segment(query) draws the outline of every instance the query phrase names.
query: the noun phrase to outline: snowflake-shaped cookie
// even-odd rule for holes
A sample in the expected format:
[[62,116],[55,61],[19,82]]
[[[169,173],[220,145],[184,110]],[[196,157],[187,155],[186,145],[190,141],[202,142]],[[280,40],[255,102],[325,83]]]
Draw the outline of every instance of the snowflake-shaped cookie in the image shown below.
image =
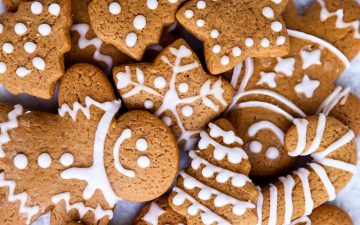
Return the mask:
[[228,71],[248,57],[272,57],[281,56],[287,54],[289,45],[287,31],[284,23],[280,15],[286,6],[287,0],[280,0],[226,1],[198,0],[192,0],[184,5],[177,13],[177,18],[181,24],[198,38],[204,42],[204,48],[207,65],[211,73],[216,74]]

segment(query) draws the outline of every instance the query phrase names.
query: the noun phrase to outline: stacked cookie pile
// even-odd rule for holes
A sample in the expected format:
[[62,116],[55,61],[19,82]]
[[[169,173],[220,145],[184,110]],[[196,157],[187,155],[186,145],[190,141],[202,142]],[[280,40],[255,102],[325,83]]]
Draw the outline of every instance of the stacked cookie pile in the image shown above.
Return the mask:
[[[0,15],[0,83],[13,94],[26,94],[45,99],[53,98],[58,83],[58,114],[26,110],[22,105],[0,105],[0,223],[5,225],[30,224],[44,214],[51,212],[51,224],[110,224],[117,201],[151,202],[140,211],[133,224],[203,224],[210,225],[247,224],[251,225],[312,224],[352,224],[350,217],[342,210],[325,203],[335,199],[338,193],[345,188],[357,170],[357,147],[354,140],[360,133],[360,100],[351,93],[350,87],[336,85],[337,80],[360,50],[360,6],[353,0],[317,0],[302,14],[298,13],[293,0],[142,0],[136,1],[114,0],[2,0],[9,13]],[[191,161],[186,169],[179,171],[179,151],[184,151]]]

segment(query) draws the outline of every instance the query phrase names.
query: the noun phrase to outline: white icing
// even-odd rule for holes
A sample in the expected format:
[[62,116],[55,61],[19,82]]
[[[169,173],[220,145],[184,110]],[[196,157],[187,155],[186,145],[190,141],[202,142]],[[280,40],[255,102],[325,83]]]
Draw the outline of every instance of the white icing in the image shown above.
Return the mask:
[[158,1],[156,0],[147,0],[147,7],[152,10],[153,10],[157,9],[158,5]]
[[13,53],[14,49],[14,46],[10,43],[4,43],[2,47],[2,48],[5,53],[9,54]]
[[0,73],[2,74],[6,72],[7,68],[6,64],[4,62],[0,62]]
[[136,29],[140,30],[145,28],[146,26],[146,18],[142,15],[137,15],[134,19],[133,24]]
[[300,55],[302,59],[303,64],[302,65],[302,69],[304,70],[309,68],[314,65],[322,65],[321,60],[321,50],[317,49],[318,50],[308,51],[302,50],[300,51]]
[[254,40],[251,38],[246,38],[245,41],[245,45],[248,47],[252,47],[254,44]]
[[45,70],[46,65],[45,61],[41,58],[39,57],[35,57],[34,59],[33,57],[32,63],[35,68],[39,70]]
[[229,170],[222,168],[218,167],[214,165],[197,155],[195,151],[190,151],[189,154],[190,158],[192,159],[191,166],[194,170],[198,170],[202,164],[203,165],[205,166],[202,170],[202,174],[205,178],[209,178],[215,175],[216,172],[216,181],[221,184],[226,183],[230,178],[231,180],[231,185],[235,187],[244,187],[247,182],[251,183],[251,180],[246,176],[241,174],[235,173]]
[[277,207],[278,203],[277,201],[278,195],[278,191],[276,186],[272,184],[269,184],[270,194],[270,205],[269,214],[268,225],[276,225],[277,223]]
[[146,156],[140,156],[137,161],[138,166],[141,168],[145,168],[149,167],[151,163],[150,159]]
[[151,224],[152,225],[158,225],[158,223],[159,217],[165,213],[166,213],[159,205],[154,202],[152,202],[148,211],[144,216],[142,219],[143,220],[146,222]]
[[269,103],[258,101],[249,101],[247,102],[243,102],[238,104],[237,108],[255,108],[257,107],[264,108],[271,111],[275,112],[283,116],[290,121],[293,121],[295,118],[287,112],[279,107],[275,105]]
[[43,9],[43,5],[39,2],[33,2],[31,5],[31,12],[36,15],[38,15],[42,13]]
[[172,119],[170,117],[166,116],[165,115],[162,119],[163,123],[170,127],[172,124]]
[[331,182],[325,170],[321,165],[314,163],[309,163],[308,165],[311,167],[321,180],[323,184],[324,185],[329,197],[328,201],[333,201],[336,197],[336,190],[332,183]]
[[20,202],[19,209],[19,213],[22,214],[26,214],[26,224],[30,224],[32,220],[32,217],[39,213],[40,211],[40,206],[36,205],[28,207],[27,204],[28,194],[25,192],[15,194],[16,183],[15,181],[7,180],[5,179],[5,175],[2,171],[2,173],[0,173],[0,187],[4,187],[8,188],[7,199],[10,202]]
[[308,75],[305,74],[302,81],[294,87],[295,92],[300,95],[304,95],[307,98],[312,98],[315,91],[320,85],[320,81],[316,80],[311,80]]
[[125,42],[127,46],[131,48],[135,46],[137,42],[137,36],[136,34],[132,32],[133,33],[129,33],[126,37]]
[[139,138],[136,142],[136,149],[139,151],[146,151],[148,148],[148,144],[145,138]]
[[16,34],[20,36],[24,35],[27,31],[27,26],[26,28],[25,24],[21,23],[16,23],[18,24],[15,24],[14,30]]
[[271,28],[274,32],[280,32],[283,28],[283,27],[282,23],[278,21],[274,21],[273,23],[272,21]]
[[61,8],[59,4],[55,3],[52,3],[48,8],[50,14],[54,16],[58,16],[60,13]]
[[195,13],[191,10],[186,10],[184,16],[185,14],[185,17],[189,19],[193,18],[194,14]]
[[200,1],[198,1],[196,7],[197,5],[197,8],[201,10],[206,8],[206,2],[202,0]]
[[201,19],[199,19],[196,21],[196,25],[199,27],[204,27],[205,25],[205,20]]
[[274,16],[274,12],[272,8],[270,7],[264,7],[262,11],[263,16],[264,16],[269,19],[273,19],[275,15]]
[[113,214],[112,210],[106,210],[102,209],[101,205],[98,204],[96,208],[95,209],[90,207],[85,206],[83,202],[79,202],[72,204],[70,202],[70,194],[69,192],[65,192],[54,196],[50,200],[55,204],[57,204],[64,200],[65,204],[65,207],[67,212],[69,212],[75,209],[76,209],[79,214],[80,218],[83,218],[88,212],[92,212],[95,218],[95,220],[99,220],[107,216],[110,220],[111,218],[112,220]]
[[293,206],[292,193],[295,185],[295,181],[293,177],[289,175],[285,177],[279,177],[279,180],[283,183],[284,189],[285,200],[285,204],[284,209],[285,207],[284,220],[284,224],[290,224],[291,222],[292,217],[293,213]]
[[268,48],[270,45],[270,40],[267,38],[263,38],[261,41],[261,46],[264,48]]
[[258,192],[257,209],[257,213],[258,221],[256,225],[261,225],[262,223],[262,212],[263,202],[264,200],[263,195],[261,191],[261,188],[260,187],[256,187]]
[[49,26],[51,25],[45,24],[41,24],[40,26],[39,24],[38,31],[39,32],[41,36],[46,36],[50,35],[50,34],[52,31],[51,27]]
[[134,171],[125,169],[122,165],[120,161],[120,152],[121,146],[125,140],[130,139],[132,135],[132,131],[129,129],[125,129],[121,134],[115,143],[113,150],[114,162],[115,167],[119,173],[120,173],[128,177],[132,177],[131,178],[135,177],[135,173]]
[[28,159],[26,155],[22,154],[17,154],[14,158],[14,163],[15,167],[21,170],[23,170],[27,167],[28,163]]
[[210,34],[210,36],[214,39],[218,38],[220,34],[218,30],[217,29],[213,29]]
[[74,161],[74,158],[72,154],[70,153],[65,153],[61,156],[60,161],[60,162],[62,165],[67,167],[72,165]]
[[326,115],[328,115],[335,106],[339,103],[342,105],[346,102],[348,97],[351,92],[351,88],[349,87],[344,88],[340,86],[337,86],[333,92],[325,99],[318,109],[316,114],[322,113]]
[[286,37],[284,36],[279,36],[278,38],[277,36],[276,45],[279,45],[280,46],[285,44],[286,42]]
[[277,59],[277,63],[274,69],[275,72],[281,73],[288,77],[292,77],[293,73],[294,73],[295,67],[296,59],[292,57],[290,58],[282,58],[278,57]]
[[37,45],[35,43],[31,42],[26,42],[24,45],[24,50],[28,53],[30,54],[35,52],[37,47]]
[[71,30],[77,32],[80,36],[78,42],[78,46],[80,49],[84,49],[88,47],[89,46],[93,46],[95,47],[95,51],[93,55],[94,60],[100,61],[105,63],[107,67],[107,70],[111,70],[113,63],[113,59],[111,56],[105,55],[101,53],[101,48],[103,43],[100,39],[96,37],[90,40],[89,41],[86,37],[87,32],[88,33],[90,28],[88,24],[76,24],[71,26]]
[[219,45],[214,45],[212,49],[213,52],[216,53],[216,54],[221,52],[221,46]]
[[276,76],[276,74],[272,72],[268,73],[264,72],[260,72],[261,78],[257,83],[257,85],[267,84],[270,88],[276,88],[277,85],[275,80]]
[[260,142],[256,141],[251,141],[249,144],[249,149],[251,152],[256,154],[261,152],[262,150],[262,144]]
[[227,56],[222,56],[220,60],[221,64],[224,65],[228,65],[230,62],[230,58]]
[[296,127],[297,131],[297,135],[298,135],[297,139],[297,143],[296,148],[295,150],[288,153],[290,156],[295,157],[300,155],[304,152],[306,145],[306,143],[308,120],[304,119],[294,119],[293,122]]
[[146,100],[144,103],[144,107],[147,109],[152,109],[154,107],[154,103],[150,100]]
[[318,3],[321,7],[320,18],[323,23],[325,21],[332,17],[336,17],[336,25],[335,23],[336,28],[341,28],[339,29],[347,28],[351,27],[354,31],[354,38],[359,39],[360,39],[360,34],[359,30],[360,22],[359,20],[355,20],[350,22],[345,22],[344,19],[344,9],[338,9],[337,11],[333,12],[329,12],[327,8],[326,9],[326,4],[324,0],[317,0]]
[[42,153],[38,158],[37,160],[39,167],[43,168],[44,169],[49,168],[52,162],[52,159],[50,155],[46,153]]
[[65,114],[69,114],[72,119],[76,121],[77,113],[81,110],[87,119],[90,119],[90,107],[94,105],[105,112],[100,121],[97,128],[93,148],[93,163],[91,167],[85,168],[71,168],[66,170],[61,173],[61,177],[64,179],[77,179],[86,181],[87,185],[83,193],[83,196],[86,201],[94,195],[96,190],[100,190],[104,197],[110,207],[113,207],[120,198],[115,194],[112,188],[105,169],[104,160],[104,149],[105,141],[111,122],[118,111],[121,105],[120,101],[117,101],[102,103],[97,102],[89,97],[85,97],[86,106],[84,108],[79,102],[75,102],[72,110],[67,104],[63,104],[59,110],[59,116],[65,116]]
[[206,225],[211,225],[215,223],[218,225],[231,225],[231,223],[222,217],[218,215],[200,203],[184,191],[177,187],[174,187],[173,191],[177,193],[176,194],[172,200],[174,205],[179,206],[185,203],[185,200],[189,201],[191,204],[188,209],[189,214],[197,214],[200,210],[201,218],[202,222]]
[[3,33],[3,25],[4,24],[0,23],[0,34]]
[[162,76],[159,76],[155,78],[154,81],[154,85],[157,89],[161,89],[165,88],[167,83],[166,79]]
[[191,117],[193,114],[193,108],[190,106],[186,106],[182,108],[182,115],[185,117]]
[[314,202],[311,194],[311,190],[309,182],[309,177],[310,173],[307,169],[303,168],[297,169],[299,170],[292,172],[299,177],[302,184],[303,189],[304,193],[305,205],[304,204],[305,209],[304,212],[304,216],[309,215],[311,214],[313,209],[314,209]]
[[231,130],[230,131],[226,131],[222,129],[215,124],[211,123],[209,123],[210,132],[210,136],[214,138],[222,137],[224,143],[230,145],[234,143],[237,143],[241,145],[243,144],[243,141],[240,137],[236,136],[235,132]]
[[309,217],[305,216],[301,217],[291,222],[290,225],[297,225],[301,223],[301,224],[304,223],[306,224],[304,225],[311,225],[312,223]]
[[30,74],[31,72],[31,70],[26,69],[28,68],[22,67],[18,67],[16,71],[16,74],[20,77],[22,78]]
[[277,159],[280,155],[280,154],[279,150],[275,147],[271,147],[267,150],[266,155],[266,157],[271,160]]
[[242,50],[238,47],[234,47],[232,50],[232,54],[236,57],[240,56],[242,52]]
[[186,83],[181,83],[179,86],[179,92],[184,93],[188,92],[189,88],[189,85]]
[[255,137],[259,131],[260,132],[261,130],[265,130],[267,129],[273,132],[276,136],[281,144],[284,145],[284,137],[285,135],[283,131],[278,126],[273,123],[269,121],[260,121],[251,125],[248,130],[248,136],[251,137]]
[[117,2],[112,2],[109,6],[109,12],[114,15],[117,15],[121,13],[121,5]]

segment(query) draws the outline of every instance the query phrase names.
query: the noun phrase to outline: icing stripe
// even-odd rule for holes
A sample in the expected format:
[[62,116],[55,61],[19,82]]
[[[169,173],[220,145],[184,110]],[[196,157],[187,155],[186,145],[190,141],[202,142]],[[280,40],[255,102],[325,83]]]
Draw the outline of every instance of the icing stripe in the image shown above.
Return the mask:
[[174,187],[173,191],[177,193],[174,197],[172,201],[174,205],[179,206],[183,204],[184,204],[185,200],[189,200],[192,204],[188,209],[188,213],[193,216],[197,214],[200,209],[202,211],[201,215],[201,219],[204,224],[209,225],[216,223],[219,225],[230,225],[232,224],[222,217],[218,215],[200,203],[188,194],[179,188],[178,187]]
[[294,151],[288,153],[288,155],[294,157],[298,156],[302,154],[306,146],[307,131],[308,121],[305,119],[296,119],[292,122],[296,125],[298,137],[296,148]]
[[340,102],[340,104],[345,104],[349,95],[351,92],[351,87],[348,87],[344,88],[340,86],[337,86],[333,92],[324,100],[318,109],[316,113],[317,114],[323,113],[324,114],[327,116],[336,105]]
[[328,200],[331,201],[335,199],[336,197],[336,192],[335,188],[331,182],[325,170],[321,165],[314,163],[309,163],[308,165],[312,168],[321,180],[325,187],[327,191],[329,198]]
[[351,64],[348,58],[339,50],[335,47],[329,43],[319,38],[309,34],[304,33],[299,31],[293,30],[288,29],[288,34],[293,37],[301,39],[310,40],[308,41],[314,42],[326,48],[338,57],[343,63],[346,68],[346,69],[350,68]]
[[309,217],[305,216],[304,216],[302,217],[301,217],[297,219],[290,223],[290,225],[298,225],[300,223],[305,223],[305,225],[311,225],[312,223]]
[[280,114],[286,118],[290,121],[293,121],[294,119],[294,117],[292,116],[284,110],[275,105],[266,102],[256,101],[250,101],[246,102],[243,102],[238,104],[237,108],[250,108],[259,107],[267,109]]
[[314,207],[314,202],[312,198],[311,190],[309,182],[309,177],[310,173],[307,169],[303,168],[301,168],[296,171],[292,172],[300,178],[302,185],[304,193],[305,205],[305,209],[304,216],[310,215],[311,214]]
[[309,155],[315,152],[319,147],[321,143],[326,125],[326,117],[324,114],[320,114],[319,117],[319,119],[316,131],[315,137],[312,142],[311,145],[308,150],[303,152],[301,155]]
[[270,205],[269,220],[268,225],[276,225],[277,223],[277,197],[278,193],[277,188],[275,185],[271,184],[269,184],[270,188]]
[[23,107],[20,105],[15,105],[13,110],[8,113],[8,121],[4,122],[0,124],[0,128],[1,132],[0,137],[0,158],[1,158],[5,157],[5,153],[2,146],[10,141],[10,138],[8,132],[10,130],[18,127],[18,117],[23,114]]
[[283,184],[284,188],[285,202],[285,207],[284,224],[290,224],[292,219],[293,211],[292,193],[295,186],[295,181],[292,176],[289,175],[285,177],[279,177],[279,179]]
[[235,187],[244,187],[247,182],[251,183],[252,181],[246,176],[242,174],[235,173],[229,170],[218,167],[214,165],[202,158],[197,155],[195,151],[191,151],[190,150],[189,155],[192,160],[191,165],[193,169],[198,170],[201,164],[205,165],[205,166],[202,170],[202,174],[205,178],[209,178],[215,174],[213,173],[217,173],[216,177],[216,181],[219,183],[226,183],[231,177],[231,184]]
[[40,206],[36,205],[37,206],[27,207],[26,204],[28,196],[29,195],[25,192],[19,193],[20,194],[15,194],[16,183],[15,181],[5,180],[5,175],[4,173],[0,173],[0,187],[7,187],[8,189],[8,194],[7,194],[9,203],[10,202],[14,202],[18,201],[20,202],[19,213],[23,213],[26,214],[27,220],[26,219],[26,224],[30,224],[33,216],[40,212]]
[[261,188],[259,187],[257,187],[258,193],[257,208],[257,212],[258,220],[257,225],[261,225],[262,223],[262,214],[263,202],[264,200],[263,195],[261,191]]
[[285,135],[283,131],[277,126],[273,123],[269,121],[260,121],[258,122],[253,124],[249,127],[248,132],[248,136],[250,137],[254,137],[260,130],[267,129],[271,130],[277,137],[283,146],[284,144],[284,137]]
[[238,80],[242,70],[243,66],[243,62],[241,63],[236,65],[233,71],[232,80],[231,78],[231,83],[234,89],[235,88],[237,87]]
[[357,170],[357,168],[355,165],[338,160],[333,159],[329,158],[320,158],[314,161],[322,165],[339,169],[345,171],[349,172],[350,173],[355,174]]

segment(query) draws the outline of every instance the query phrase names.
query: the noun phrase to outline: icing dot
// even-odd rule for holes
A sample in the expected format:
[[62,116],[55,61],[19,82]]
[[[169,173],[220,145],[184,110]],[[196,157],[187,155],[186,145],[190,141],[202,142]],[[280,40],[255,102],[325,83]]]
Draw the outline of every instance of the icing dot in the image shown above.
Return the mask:
[[248,47],[252,47],[254,44],[254,40],[251,38],[246,38],[245,41],[245,45]]
[[3,26],[0,22],[0,35],[3,31]]
[[278,149],[274,147],[270,147],[267,151],[266,153],[266,157],[270,159],[274,159],[278,158],[280,154]]
[[219,34],[219,31],[217,29],[213,29],[210,34],[211,38],[215,39],[218,38]]
[[7,69],[7,67],[5,63],[4,62],[0,62],[0,73],[5,73]]
[[198,193],[198,197],[203,200],[206,201],[210,199],[212,194],[209,190],[205,189],[203,189]]
[[194,12],[191,10],[186,10],[184,14],[186,18],[190,19],[191,18],[194,16]]
[[158,5],[158,1],[156,0],[147,0],[147,7],[152,10],[153,10],[157,9]]
[[126,40],[125,41],[127,46],[130,47],[134,47],[136,45],[137,41],[137,35],[134,33],[130,33],[126,36]]
[[171,126],[172,125],[172,121],[170,117],[166,116],[165,115],[162,119],[163,123],[167,125],[167,126]]
[[196,21],[196,25],[199,27],[204,27],[205,25],[205,20],[201,19],[199,19]]
[[144,103],[144,107],[147,109],[149,109],[153,108],[154,105],[152,101],[150,100],[146,100]]
[[234,56],[238,56],[237,57],[241,55],[242,52],[240,48],[239,47],[235,47],[232,49],[232,53]]
[[72,154],[70,153],[65,153],[61,156],[60,161],[60,163],[64,166],[71,166],[73,164],[74,160],[74,158]]
[[24,67],[19,67],[18,69],[17,67],[16,74],[20,77],[24,77],[29,74],[30,74],[31,71],[27,69]]
[[146,168],[150,166],[150,159],[146,156],[140,156],[137,160],[137,162],[138,166],[142,168]]
[[219,45],[214,45],[212,49],[213,52],[217,54],[220,53],[221,49],[221,46]]
[[235,205],[233,208],[233,210],[232,210],[235,215],[240,216],[244,215],[246,211],[246,207],[242,207],[244,206],[241,204],[237,204],[239,205]]
[[279,45],[284,45],[286,41],[286,38],[283,36],[279,36],[276,41],[276,44]]
[[14,49],[14,46],[10,43],[5,43],[2,48],[4,52],[8,54],[13,53]]
[[38,158],[38,164],[41,168],[45,169],[49,167],[51,165],[52,161],[52,160],[49,154],[45,153],[42,153]]
[[166,80],[163,76],[159,76],[155,78],[154,81],[154,86],[159,89],[162,89],[166,87]]
[[200,9],[205,9],[206,7],[206,5],[205,1],[198,1],[197,4],[197,8]]
[[140,30],[145,28],[146,24],[146,18],[142,15],[137,15],[134,19],[133,24],[136,29]]
[[253,153],[260,153],[262,149],[262,144],[260,142],[256,141],[251,141],[253,142],[250,142],[249,146],[249,150]]
[[265,48],[268,48],[270,46],[270,42],[269,39],[265,38],[263,38],[261,42],[261,46]]
[[21,23],[17,23],[14,28],[16,34],[19,35],[24,35],[27,31],[27,26],[26,28],[25,24]]
[[120,14],[121,12],[121,5],[117,2],[112,2],[109,6],[109,12],[114,15]]
[[224,65],[228,65],[230,62],[230,58],[227,56],[222,56],[220,62],[221,60],[221,64]]
[[[187,211],[189,215],[193,216],[197,215],[198,211],[199,211],[197,207],[194,205],[190,205],[187,210]],[[200,193],[199,194],[200,196]]]
[[281,0],[272,0],[272,2],[274,2],[275,4],[279,4],[283,1]]
[[272,8],[270,7],[264,7],[262,11],[263,16],[264,16],[269,19],[273,19],[274,17],[274,12]]
[[136,144],[136,149],[139,151],[146,151],[148,148],[148,144],[146,140],[147,139],[142,138],[138,138],[140,139],[137,139]]
[[168,0],[168,2],[173,4],[178,2],[178,0]]
[[278,21],[274,21],[271,25],[271,29],[275,32],[280,32],[281,31],[283,27],[281,23]]
[[182,108],[182,112],[183,116],[188,117],[192,116],[193,112],[193,108],[190,106],[186,106]]
[[179,91],[182,93],[186,93],[189,89],[189,85],[186,83],[181,83],[179,86]]
[[36,15],[37,15],[41,14],[43,10],[43,6],[42,5],[40,2],[33,2],[31,5],[31,12]]
[[14,158],[14,163],[15,167],[21,170],[25,169],[27,167],[28,163],[28,159],[26,155],[22,154],[17,154]]
[[35,44],[32,42],[26,42],[24,45],[24,50],[28,53],[30,54],[35,52],[36,48],[37,48],[36,44]]
[[50,14],[54,16],[58,16],[60,13],[60,8],[59,4],[55,3],[54,3],[50,5],[48,9]]
[[38,28],[39,33],[43,36],[48,36],[51,32],[51,27],[47,24],[41,24]]
[[32,61],[33,66],[37,69],[40,70],[44,70],[46,66],[45,62],[42,58],[38,57],[35,57]]

